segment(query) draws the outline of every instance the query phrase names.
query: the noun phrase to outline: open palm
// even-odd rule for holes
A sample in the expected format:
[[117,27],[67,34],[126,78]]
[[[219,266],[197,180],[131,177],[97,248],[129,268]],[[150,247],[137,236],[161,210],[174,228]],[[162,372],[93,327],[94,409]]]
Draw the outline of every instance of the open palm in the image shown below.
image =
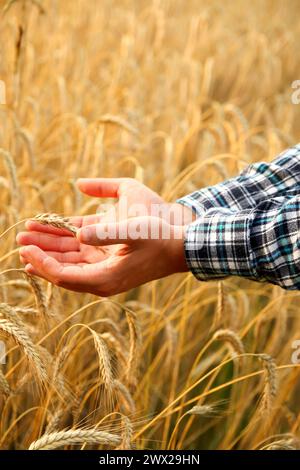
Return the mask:
[[[95,286],[98,282],[100,273],[104,270],[107,264],[112,265],[117,262],[118,254],[124,255],[127,249],[127,245],[95,246],[86,245],[82,243],[68,231],[47,225],[43,225],[33,220],[29,220],[26,224],[27,231],[19,233],[17,237],[18,245],[27,246],[36,261],[33,266],[30,262],[25,250],[21,251],[21,261],[26,263],[26,272],[49,279],[47,267],[47,278],[44,274],[44,260],[50,257],[57,262],[53,264],[53,281],[58,285],[77,291],[90,291],[90,285],[94,282]],[[79,229],[87,225],[92,225],[100,222],[100,217],[96,215],[94,216],[74,217],[69,221]],[[55,274],[55,268],[57,272],[57,277]],[[65,282],[61,281],[65,277]]]

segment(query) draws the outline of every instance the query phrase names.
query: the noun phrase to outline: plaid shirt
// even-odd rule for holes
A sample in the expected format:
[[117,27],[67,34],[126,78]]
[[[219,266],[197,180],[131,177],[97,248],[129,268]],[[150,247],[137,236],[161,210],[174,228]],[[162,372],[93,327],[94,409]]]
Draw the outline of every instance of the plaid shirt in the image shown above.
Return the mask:
[[176,201],[192,208],[197,213],[197,219],[187,227],[185,242],[185,253],[188,266],[198,280],[207,280],[221,278],[231,275],[236,275],[258,281],[268,281],[287,289],[300,289],[300,143],[278,155],[276,159],[269,163],[262,162],[249,165],[239,176],[216,185],[201,189]]

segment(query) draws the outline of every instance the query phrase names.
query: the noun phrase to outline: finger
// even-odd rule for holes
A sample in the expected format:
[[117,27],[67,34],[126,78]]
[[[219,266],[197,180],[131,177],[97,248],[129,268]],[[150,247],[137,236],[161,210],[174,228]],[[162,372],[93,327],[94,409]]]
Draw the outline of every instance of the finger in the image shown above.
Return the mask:
[[48,280],[51,281],[57,278],[62,267],[58,261],[53,258],[49,256],[43,251],[39,247],[31,245],[31,246],[24,247],[20,249],[20,255],[26,259],[27,263],[32,265],[37,272]]
[[20,261],[22,264],[26,264],[27,262],[25,257],[20,255]]
[[94,214],[95,215],[90,215],[84,216],[82,222],[82,226],[91,225],[98,223],[100,223],[103,217],[102,215]]
[[34,266],[29,263],[27,263],[25,267],[25,269],[26,273],[32,275],[39,276],[39,275],[38,271],[34,268]]
[[120,186],[127,178],[80,178],[77,182],[80,191],[90,196],[99,197],[106,197],[119,198],[119,190]]
[[[130,220],[130,224],[125,220],[118,223],[106,223],[91,225],[84,227],[77,232],[77,237],[80,242],[81,243],[94,246],[101,246],[118,244],[122,243],[131,244],[135,243],[137,241],[132,235],[133,229],[133,225]],[[129,230],[129,224],[131,226],[131,230]]]
[[67,252],[72,251],[80,251],[80,245],[77,239],[73,236],[59,236],[52,234],[48,233],[36,232],[31,231],[29,232],[21,232],[17,235],[16,240],[19,245],[35,245],[44,250],[51,251]]
[[101,263],[91,264],[65,266],[54,258],[43,251],[39,247],[31,245],[20,249],[20,254],[27,260],[27,264],[31,264],[38,274],[38,275],[51,282],[60,286],[75,285],[79,288],[85,286],[91,286],[96,285],[99,281],[99,272],[103,271],[105,274],[105,268],[101,269]]

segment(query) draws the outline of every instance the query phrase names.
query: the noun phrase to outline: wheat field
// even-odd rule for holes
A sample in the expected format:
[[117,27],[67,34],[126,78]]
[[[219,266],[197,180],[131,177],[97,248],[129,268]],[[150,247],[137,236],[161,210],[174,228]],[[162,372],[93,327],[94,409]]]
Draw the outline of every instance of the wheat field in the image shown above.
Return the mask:
[[238,173],[250,162],[272,159],[282,150],[298,142],[300,133],[300,106],[291,104],[292,82],[300,78],[298,0],[208,1],[200,0],[21,0],[0,2],[0,78],[6,85],[6,104],[0,105],[0,301],[0,338],[6,349],[6,363],[0,365],[0,449],[298,449],[300,436],[300,366],[292,360],[293,343],[300,338],[299,292],[287,292],[273,285],[232,278],[219,282],[198,283],[191,274],[172,276],[107,299],[69,292],[24,274],[15,239],[27,219],[49,211],[66,216],[94,214],[100,201],[82,196],[75,184],[77,177],[130,176],[145,183],[171,201],[205,185],[215,184]]

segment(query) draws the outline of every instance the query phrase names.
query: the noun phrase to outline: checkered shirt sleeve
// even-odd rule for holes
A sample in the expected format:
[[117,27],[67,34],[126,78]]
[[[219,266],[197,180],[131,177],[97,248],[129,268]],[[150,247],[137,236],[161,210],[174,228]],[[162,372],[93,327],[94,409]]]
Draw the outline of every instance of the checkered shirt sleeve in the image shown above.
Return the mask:
[[186,261],[193,274],[200,280],[209,280],[235,275],[258,281],[267,281],[287,289],[300,289],[300,237],[299,233],[300,215],[300,143],[282,153],[270,163],[262,162],[250,165],[238,176],[220,184],[202,189],[176,201],[192,208],[197,213],[197,219],[186,228],[185,247]]

